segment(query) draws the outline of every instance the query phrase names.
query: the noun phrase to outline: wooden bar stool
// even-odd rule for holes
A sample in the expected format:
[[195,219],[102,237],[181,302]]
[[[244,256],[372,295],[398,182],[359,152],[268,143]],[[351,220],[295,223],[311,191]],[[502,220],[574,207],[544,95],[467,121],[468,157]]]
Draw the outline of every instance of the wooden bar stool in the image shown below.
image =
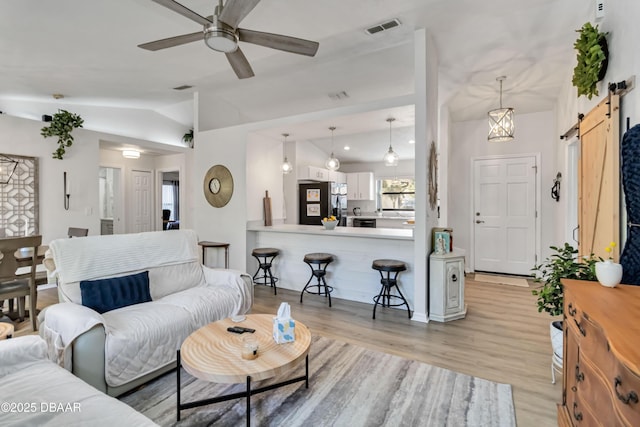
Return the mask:
[[[312,294],[320,295],[324,294],[325,297],[328,297],[329,303],[329,307],[331,307],[331,292],[333,291],[333,287],[327,285],[325,278],[326,274],[326,270],[329,264],[334,261],[333,255],[326,253],[310,253],[305,255],[303,260],[311,268],[311,276],[303,289],[300,296],[300,302],[303,303],[303,296],[305,292]],[[317,280],[317,284],[310,284],[315,277]],[[316,289],[317,292],[312,291],[309,289]]]
[[[400,272],[407,269],[406,263],[397,260],[385,259],[373,260],[372,268],[380,272],[381,280],[381,288],[379,294],[373,298],[374,302],[373,317],[374,320],[377,306],[379,304],[383,307],[390,307],[407,306],[408,318],[412,317],[409,305],[406,299],[400,290],[397,282],[397,278]],[[397,291],[397,295],[391,292],[393,288]],[[391,300],[399,302],[391,304]],[[393,277],[390,276],[394,273]],[[386,273],[386,276],[382,273]]]
[[[270,285],[274,290],[274,294],[277,295],[277,288],[276,284],[279,278],[273,276],[271,269],[273,260],[280,252],[280,250],[275,248],[257,248],[252,251],[252,256],[257,259],[259,265],[257,270],[253,277],[254,284]],[[259,276],[260,272],[263,274]]]

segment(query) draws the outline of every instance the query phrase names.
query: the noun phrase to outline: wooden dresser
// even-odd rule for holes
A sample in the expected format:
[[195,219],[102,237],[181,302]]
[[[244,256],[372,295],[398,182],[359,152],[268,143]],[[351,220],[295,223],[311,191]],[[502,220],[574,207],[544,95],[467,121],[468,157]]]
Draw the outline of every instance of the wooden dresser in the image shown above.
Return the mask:
[[619,285],[615,288],[606,288],[595,282],[572,280],[563,280],[564,290],[564,338],[563,401],[558,407],[558,425],[563,426],[640,426],[640,286]]

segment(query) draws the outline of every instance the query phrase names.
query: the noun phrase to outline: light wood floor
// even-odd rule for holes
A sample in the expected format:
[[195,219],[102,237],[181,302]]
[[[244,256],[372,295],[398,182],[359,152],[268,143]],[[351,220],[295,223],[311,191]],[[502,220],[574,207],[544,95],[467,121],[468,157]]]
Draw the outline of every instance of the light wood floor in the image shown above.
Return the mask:
[[[272,289],[264,286],[256,286],[253,313],[275,313],[280,303],[285,300],[290,303],[293,317],[308,326],[312,333],[352,343],[375,350],[393,354],[493,381],[512,384],[518,427],[537,426],[556,426],[556,405],[561,399],[561,378],[553,385],[550,378],[551,348],[549,334],[549,323],[553,318],[536,310],[535,297],[531,295],[530,288],[475,282],[472,274],[466,276],[465,297],[468,309],[466,318],[448,323],[431,322],[427,324],[410,321],[405,311],[378,308],[375,321],[371,318],[373,305],[335,299],[330,309],[324,297],[306,294],[303,305],[299,303],[299,293],[282,289],[274,297]],[[39,292],[38,306],[41,308],[57,301],[55,288]],[[18,325],[16,335],[32,333],[28,320]],[[372,294],[378,291],[377,284],[372,284]]]

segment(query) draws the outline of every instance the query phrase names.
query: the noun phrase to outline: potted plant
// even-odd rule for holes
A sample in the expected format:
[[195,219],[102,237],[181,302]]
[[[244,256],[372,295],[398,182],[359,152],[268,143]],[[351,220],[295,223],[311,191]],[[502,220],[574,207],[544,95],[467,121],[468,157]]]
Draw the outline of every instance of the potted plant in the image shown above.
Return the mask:
[[182,139],[190,148],[194,148],[193,147],[194,129],[191,129],[183,135]]
[[53,115],[50,125],[41,129],[41,135],[46,138],[56,136],[58,137],[58,148],[52,153],[54,159],[62,159],[66,151],[64,148],[72,146],[74,139],[71,133],[73,129],[83,127],[84,120],[79,115],[71,113],[65,110],[58,110],[58,112]]
[[[597,280],[595,271],[596,263],[602,260],[591,255],[582,259],[578,258],[578,250],[566,243],[561,247],[550,246],[554,252],[542,264],[534,266],[533,271],[534,282],[543,284],[537,289],[532,290],[533,295],[537,296],[538,312],[546,312],[553,316],[562,315],[564,298],[561,279],[573,279],[595,281]],[[550,330],[553,353],[553,361],[558,367],[562,367],[563,344],[562,339],[562,320],[551,321]],[[552,378],[554,378],[553,366],[552,368]]]
[[584,95],[591,99],[593,95],[598,95],[597,82],[603,79],[606,73],[608,62],[608,49],[606,37],[607,33],[599,32],[597,24],[594,28],[588,21],[578,30],[579,36],[575,42],[574,47],[577,51],[577,64],[574,70],[572,81],[573,85],[578,89],[578,96]]

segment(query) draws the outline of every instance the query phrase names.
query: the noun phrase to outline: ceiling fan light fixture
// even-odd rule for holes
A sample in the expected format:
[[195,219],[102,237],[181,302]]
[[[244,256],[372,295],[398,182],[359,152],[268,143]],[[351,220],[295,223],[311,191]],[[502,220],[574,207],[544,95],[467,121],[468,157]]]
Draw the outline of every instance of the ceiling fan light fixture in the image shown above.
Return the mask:
[[213,50],[225,53],[231,53],[236,51],[238,47],[238,39],[237,35],[233,29],[220,21],[214,20],[214,23],[205,26],[204,33],[204,39],[207,46]]
[[505,142],[512,141],[514,137],[515,126],[514,121],[514,108],[502,108],[502,83],[506,78],[506,76],[501,76],[495,79],[500,82],[500,108],[488,111],[490,131],[488,137],[488,142]]

